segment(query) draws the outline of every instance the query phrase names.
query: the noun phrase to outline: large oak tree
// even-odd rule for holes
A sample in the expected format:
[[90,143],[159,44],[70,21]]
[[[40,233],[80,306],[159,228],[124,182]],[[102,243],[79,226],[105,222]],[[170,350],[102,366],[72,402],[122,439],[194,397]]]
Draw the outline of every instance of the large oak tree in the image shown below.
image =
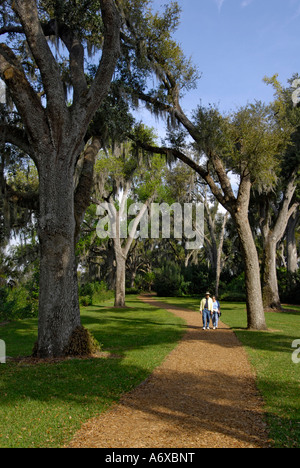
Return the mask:
[[10,115],[1,115],[0,132],[2,144],[13,145],[30,156],[35,163],[39,174],[39,196],[36,205],[38,212],[38,233],[41,253],[40,266],[40,302],[37,352],[38,356],[58,356],[62,355],[74,330],[80,323],[75,253],[75,245],[86,208],[89,206],[94,162],[106,136],[97,128],[95,133],[89,131],[97,111],[107,96],[113,78],[120,95],[125,91],[139,86],[141,90],[145,89],[149,77],[155,73],[159,81],[165,81],[153,58],[158,54],[164,54],[169,65],[180,80],[188,86],[192,80],[193,70],[174,41],[170,48],[170,39],[178,20],[179,8],[175,1],[170,3],[162,15],[151,13],[151,0],[96,0],[79,2],[75,0],[65,2],[61,0],[7,0],[0,3],[2,16],[0,31],[3,41],[0,45],[0,76],[5,82],[14,107]]
[[[63,354],[73,332],[80,324],[77,277],[75,266],[75,231],[74,174],[77,161],[82,150],[84,138],[91,120],[100,105],[107,95],[120,52],[120,34],[121,20],[116,4],[113,0],[101,0],[98,7],[98,16],[102,23],[102,37],[103,43],[96,75],[91,85],[87,81],[85,71],[85,54],[84,39],[79,30],[67,23],[55,7],[51,11],[43,9],[43,3],[32,0],[17,0],[13,2],[3,2],[7,12],[0,31],[5,40],[0,46],[0,75],[5,82],[18,114],[18,123],[1,121],[2,137],[6,143],[13,144],[31,156],[37,167],[39,175],[39,207],[38,230],[41,256],[40,263],[40,287],[39,328],[37,350],[38,356],[59,356]],[[72,91],[72,105],[68,105],[61,66],[48,40],[52,36],[62,43],[68,55],[68,69]],[[38,86],[29,77],[27,65],[29,61],[16,52],[13,44],[17,34],[26,45],[31,64],[36,70]],[[53,2],[57,8],[63,2]]]

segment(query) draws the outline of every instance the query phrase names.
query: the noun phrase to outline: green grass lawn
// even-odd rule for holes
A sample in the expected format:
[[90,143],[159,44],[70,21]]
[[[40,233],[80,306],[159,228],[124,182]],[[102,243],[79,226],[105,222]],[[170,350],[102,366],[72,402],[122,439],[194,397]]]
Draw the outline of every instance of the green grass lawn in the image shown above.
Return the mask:
[[[264,399],[270,430],[270,437],[275,447],[295,447],[300,448],[300,364],[295,364],[292,360],[292,355],[295,350],[291,347],[294,340],[300,340],[300,307],[286,306],[290,311],[279,313],[267,313],[266,318],[269,332],[258,332],[246,330],[247,322],[245,304],[237,303],[223,303],[222,308],[222,321],[232,327],[237,336],[246,349],[257,376],[257,385]],[[192,298],[159,298],[171,304],[180,305],[195,310],[199,309],[200,300]]]
[[300,311],[300,306],[294,305],[288,305],[287,304],[283,305],[284,308],[292,310]]
[[[93,306],[82,310],[82,322],[103,346],[103,350],[108,351],[112,354],[112,358],[81,360],[77,359],[54,364],[45,364],[31,365],[13,362],[0,365],[0,447],[37,447],[58,447],[69,441],[82,423],[106,410],[124,394],[145,380],[156,366],[160,364],[176,345],[183,333],[182,321],[166,311],[157,309],[140,303],[136,298],[130,297],[127,303],[130,308],[119,310],[114,309],[110,303],[100,306]],[[37,321],[32,319],[11,323],[0,328],[0,338],[6,342],[8,356],[14,357],[30,355],[37,335]]]

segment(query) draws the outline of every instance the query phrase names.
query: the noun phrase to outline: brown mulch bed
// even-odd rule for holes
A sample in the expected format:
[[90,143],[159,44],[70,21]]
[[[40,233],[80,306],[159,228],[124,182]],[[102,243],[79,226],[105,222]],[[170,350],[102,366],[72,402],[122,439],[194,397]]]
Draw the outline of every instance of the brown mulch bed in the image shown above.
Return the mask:
[[234,334],[228,327],[221,323],[218,330],[202,331],[201,314],[191,311],[169,306],[152,298],[144,297],[144,301],[168,310],[184,319],[187,324],[186,334],[177,347],[144,383],[127,395],[109,411],[87,422],[75,436],[68,447],[73,448],[264,448],[268,447],[268,435],[263,408],[263,402],[255,384],[255,377],[244,350]]

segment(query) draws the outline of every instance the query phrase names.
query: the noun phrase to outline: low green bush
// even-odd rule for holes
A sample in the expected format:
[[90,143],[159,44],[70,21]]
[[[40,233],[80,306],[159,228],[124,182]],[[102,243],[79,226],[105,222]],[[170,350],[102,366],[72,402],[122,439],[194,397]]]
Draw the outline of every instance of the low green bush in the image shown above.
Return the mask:
[[80,296],[79,299],[80,306],[85,307],[87,307],[93,305],[93,298],[90,296]]
[[277,273],[279,292],[282,303],[296,304],[294,305],[300,304],[300,269],[295,273],[289,273],[286,269],[282,268],[278,269]]
[[235,292],[227,292],[223,294],[222,294],[219,299],[220,301],[235,302],[245,302],[246,300],[246,294],[242,292],[241,293]]
[[79,301],[81,306],[86,307],[96,304],[98,304],[111,299],[114,297],[114,291],[109,290],[105,282],[101,282],[99,283],[87,283],[79,287]]
[[34,318],[38,316],[38,298],[32,296],[27,288],[23,286],[11,288],[7,287],[2,287],[0,291],[1,304],[0,315],[0,321],[23,319],[28,318]]
[[176,264],[171,262],[167,262],[161,269],[156,271],[155,281],[154,284],[154,288],[158,296],[165,297],[170,297],[183,296],[188,294],[189,287],[189,283],[185,281],[184,277],[181,273],[181,267]]
[[[33,285],[32,281],[23,285],[19,285],[12,287],[4,286],[0,287],[0,321],[10,321],[38,317],[39,307],[39,293],[37,284]],[[108,290],[106,284],[102,282],[103,283],[93,283],[84,285],[79,288],[79,302],[81,307],[88,307],[111,299],[115,296],[113,291]]]

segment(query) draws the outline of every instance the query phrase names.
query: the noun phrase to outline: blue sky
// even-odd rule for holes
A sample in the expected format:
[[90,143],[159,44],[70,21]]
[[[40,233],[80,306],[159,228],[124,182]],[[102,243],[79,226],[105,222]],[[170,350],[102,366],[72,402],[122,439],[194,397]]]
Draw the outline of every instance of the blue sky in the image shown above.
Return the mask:
[[[177,0],[182,9],[181,24],[176,34],[176,38],[187,56],[191,56],[194,63],[202,74],[197,89],[188,93],[183,100],[183,108],[188,114],[201,102],[205,105],[210,103],[217,104],[221,111],[227,112],[257,99],[267,102],[271,100],[273,95],[272,89],[262,82],[264,76],[271,76],[278,72],[280,81],[284,84],[295,73],[300,71],[300,0]],[[154,0],[153,4],[156,9],[166,1],[162,0]]]

